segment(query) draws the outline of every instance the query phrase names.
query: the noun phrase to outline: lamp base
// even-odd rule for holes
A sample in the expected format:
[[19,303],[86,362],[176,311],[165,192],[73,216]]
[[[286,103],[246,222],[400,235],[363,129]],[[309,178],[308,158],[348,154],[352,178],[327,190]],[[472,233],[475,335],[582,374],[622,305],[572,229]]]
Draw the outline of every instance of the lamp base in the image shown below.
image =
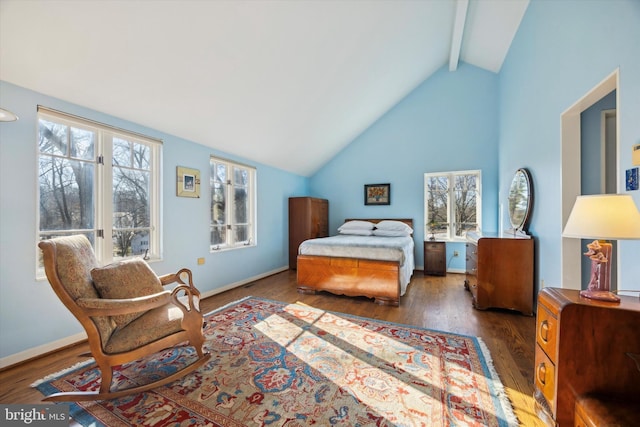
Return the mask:
[[595,300],[614,302],[618,303],[621,299],[610,291],[611,271],[611,265],[610,261],[612,252],[612,244],[607,242],[601,242],[595,239],[592,243],[587,245],[588,250],[584,255],[588,256],[591,260],[591,279],[586,290],[582,290],[579,294],[583,297]]
[[591,290],[583,290],[580,292],[580,296],[591,299],[612,302],[619,302],[621,298],[614,294],[609,291]]

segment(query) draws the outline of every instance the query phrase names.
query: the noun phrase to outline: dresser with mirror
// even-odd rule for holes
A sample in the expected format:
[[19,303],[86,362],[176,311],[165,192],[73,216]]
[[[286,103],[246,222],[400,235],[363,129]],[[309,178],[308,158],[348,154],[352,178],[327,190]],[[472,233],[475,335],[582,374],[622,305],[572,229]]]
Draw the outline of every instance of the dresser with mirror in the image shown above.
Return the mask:
[[473,306],[478,309],[496,308],[514,310],[526,315],[533,315],[534,297],[534,240],[526,231],[533,204],[533,191],[531,177],[527,169],[517,169],[510,187],[507,207],[512,228],[501,233],[485,234],[467,232],[465,276],[464,287],[472,293]]

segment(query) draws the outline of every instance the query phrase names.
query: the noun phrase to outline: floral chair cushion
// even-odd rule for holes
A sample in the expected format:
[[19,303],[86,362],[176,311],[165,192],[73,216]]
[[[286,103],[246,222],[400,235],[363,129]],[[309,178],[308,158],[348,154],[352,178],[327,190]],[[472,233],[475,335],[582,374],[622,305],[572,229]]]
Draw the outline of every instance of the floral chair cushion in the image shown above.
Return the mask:
[[[91,274],[95,287],[102,298],[111,299],[127,299],[151,295],[164,291],[161,282],[155,273],[148,265],[145,261],[139,258],[132,259],[118,262],[101,267],[92,269]],[[135,313],[112,316],[116,324],[120,329],[145,313],[144,312]]]

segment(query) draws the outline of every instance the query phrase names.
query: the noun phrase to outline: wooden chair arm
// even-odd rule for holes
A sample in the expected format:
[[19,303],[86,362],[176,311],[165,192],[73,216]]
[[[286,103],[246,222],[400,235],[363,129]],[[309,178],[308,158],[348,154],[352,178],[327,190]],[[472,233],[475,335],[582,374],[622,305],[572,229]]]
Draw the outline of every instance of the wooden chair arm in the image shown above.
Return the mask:
[[[199,292],[194,288],[193,288],[184,284],[176,286],[171,294],[171,298],[173,302],[183,313],[181,325],[184,330],[193,332],[197,330],[200,335],[204,324],[204,320],[199,305]],[[185,295],[180,296],[181,292]]]
[[159,276],[158,277],[162,286],[165,286],[176,282],[177,281],[176,277],[176,273],[171,273]]
[[[171,294],[171,298],[174,304],[180,307],[183,312],[187,312],[192,310],[199,311],[199,292],[188,286],[183,284],[177,286],[172,290]],[[181,295],[182,292],[185,295]]]
[[165,286],[173,283],[177,283],[181,285],[188,285],[192,292],[200,299],[200,293],[193,283],[193,279],[191,269],[183,268],[177,272],[159,276],[160,281],[163,286]]
[[76,301],[77,305],[83,308],[90,317],[101,316],[111,316],[134,313],[145,311],[162,306],[172,301],[172,293],[169,291],[162,291],[162,292],[146,296],[127,299],[86,298],[80,298]]

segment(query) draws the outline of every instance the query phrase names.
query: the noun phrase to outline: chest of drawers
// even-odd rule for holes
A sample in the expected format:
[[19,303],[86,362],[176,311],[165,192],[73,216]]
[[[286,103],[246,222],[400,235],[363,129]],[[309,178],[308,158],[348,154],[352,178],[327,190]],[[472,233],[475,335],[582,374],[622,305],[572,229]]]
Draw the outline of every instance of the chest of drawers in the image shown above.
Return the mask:
[[[571,427],[575,425],[592,425],[584,422],[588,405],[575,404],[593,393],[600,393],[625,403],[640,406],[640,371],[632,355],[640,356],[640,302],[637,297],[622,296],[619,304],[586,299],[579,296],[579,291],[554,288],[545,288],[539,292],[537,311],[534,377],[535,389],[534,394],[537,415],[549,425],[556,425],[560,427]],[[576,408],[584,414],[576,417]],[[611,403],[612,413],[616,408]]]
[[534,285],[533,281],[534,261],[534,240],[528,236],[524,237],[498,237],[480,236],[474,233],[468,233],[466,248],[466,265],[465,286],[472,294],[474,307],[478,309],[499,308],[515,310],[527,315],[533,315]]

